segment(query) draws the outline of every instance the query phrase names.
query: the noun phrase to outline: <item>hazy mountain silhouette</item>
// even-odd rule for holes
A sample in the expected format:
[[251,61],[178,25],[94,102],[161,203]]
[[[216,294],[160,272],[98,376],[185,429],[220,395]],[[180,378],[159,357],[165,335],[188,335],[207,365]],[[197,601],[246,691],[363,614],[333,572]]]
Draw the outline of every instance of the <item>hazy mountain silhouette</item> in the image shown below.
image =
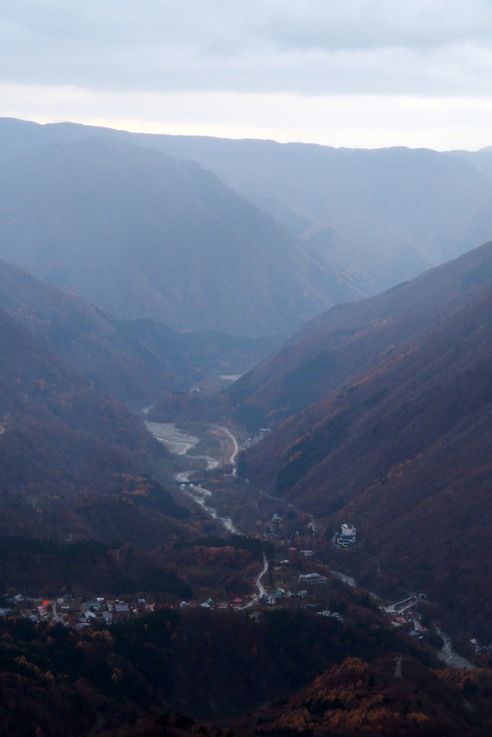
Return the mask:
[[302,321],[341,299],[351,299],[361,292],[337,270],[330,270],[269,217],[227,187],[215,176],[193,163],[185,163],[156,152],[107,138],[52,145],[4,162],[0,176],[0,256],[61,287],[73,291],[119,317],[158,319],[178,329],[212,329],[252,336],[287,333]]
[[467,251],[477,243],[492,237],[490,205],[492,198],[492,158],[488,150],[476,152],[438,152],[421,149],[393,148],[375,150],[337,149],[319,145],[252,140],[232,140],[203,137],[135,134],[67,123],[41,126],[23,121],[1,119],[0,126],[0,157],[7,158],[53,141],[74,141],[95,135],[135,143],[186,160],[193,160],[220,176],[223,181],[270,213],[297,235],[337,273],[350,274],[360,289],[374,293]]

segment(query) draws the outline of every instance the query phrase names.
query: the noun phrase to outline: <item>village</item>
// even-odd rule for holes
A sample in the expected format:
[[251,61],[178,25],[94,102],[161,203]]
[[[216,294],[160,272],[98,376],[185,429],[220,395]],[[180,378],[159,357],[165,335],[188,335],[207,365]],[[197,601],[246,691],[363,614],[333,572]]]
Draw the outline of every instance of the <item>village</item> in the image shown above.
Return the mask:
[[5,605],[0,607],[0,617],[16,616],[27,619],[34,623],[54,621],[68,627],[80,629],[95,625],[104,626],[109,626],[155,611],[156,604],[147,602],[146,598],[139,598],[135,600],[123,599],[107,599],[101,596],[89,598],[78,597],[68,594],[52,598],[31,597],[17,592],[14,596],[6,596]]
[[[101,595],[80,596],[64,593],[57,596],[34,597],[22,592],[10,592],[0,604],[0,617],[19,617],[27,619],[33,623],[54,622],[79,630],[88,627],[109,627],[153,612],[161,608],[198,608],[206,610],[230,610],[247,613],[254,619],[260,617],[261,609],[280,606],[309,609],[343,622],[343,617],[339,612],[327,610],[324,601],[325,597],[319,597],[319,589],[329,584],[329,578],[313,568],[308,562],[315,555],[313,550],[292,545],[285,549],[283,545],[284,521],[280,514],[274,512],[268,534],[277,541],[276,554],[271,554],[271,559],[264,553],[262,569],[253,582],[253,594],[248,596],[236,596],[227,602],[223,597],[216,601],[211,595],[203,599],[185,600],[178,602],[172,597],[152,601],[142,595],[132,597],[128,595],[112,598]],[[310,527],[309,533],[313,540],[315,535]]]
[[[273,513],[269,535],[277,540],[269,555],[263,554],[263,566],[253,582],[254,593],[225,600],[224,596],[216,600],[210,597],[178,601],[172,597],[153,601],[141,595],[119,597],[62,595],[51,597],[34,597],[18,592],[7,595],[0,603],[0,617],[16,617],[26,619],[33,623],[55,623],[78,630],[89,628],[109,628],[162,609],[197,609],[210,611],[225,610],[248,616],[252,621],[259,622],[264,611],[274,608],[303,609],[325,618],[329,618],[340,626],[344,625],[344,613],[337,606],[344,601],[340,593],[345,586],[354,589],[358,586],[352,577],[330,569],[318,559],[316,548],[316,527],[308,527],[313,549],[292,544],[292,539],[283,538],[284,521],[280,513]],[[417,640],[431,640],[437,632],[443,643],[440,655],[450,666],[473,668],[473,664],[453,651],[448,636],[429,622],[424,614],[428,599],[424,593],[416,593],[390,604],[369,591],[373,604],[394,628]],[[331,540],[344,551],[357,543],[356,527],[343,523]],[[469,643],[470,654],[479,660],[490,657],[491,648],[474,638]]]
[[[331,591],[341,579],[343,584],[356,585],[353,579],[328,569],[316,559],[315,549],[293,545],[293,539],[284,540],[285,521],[277,511],[272,516],[269,534],[277,543],[270,554],[263,554],[263,567],[253,582],[254,594],[247,596],[235,596],[229,602],[222,598],[217,601],[212,598],[176,601],[171,598],[166,600],[150,601],[143,596],[111,598],[100,595],[83,597],[65,593],[54,597],[34,597],[18,592],[6,596],[0,606],[0,617],[22,617],[34,623],[53,622],[78,629],[89,627],[109,627],[153,612],[161,608],[198,608],[206,610],[230,610],[247,613],[252,619],[259,619],[262,609],[278,607],[305,609],[324,617],[330,617],[342,625],[344,618],[342,613],[328,606]],[[392,605],[384,606],[379,602],[379,607],[389,618],[395,627],[407,627],[411,635],[421,639],[425,632],[417,606],[426,599],[424,595],[416,596]],[[339,535],[350,539],[345,545],[356,545],[356,529],[343,523]],[[311,522],[308,531],[312,543],[316,543],[316,528]]]

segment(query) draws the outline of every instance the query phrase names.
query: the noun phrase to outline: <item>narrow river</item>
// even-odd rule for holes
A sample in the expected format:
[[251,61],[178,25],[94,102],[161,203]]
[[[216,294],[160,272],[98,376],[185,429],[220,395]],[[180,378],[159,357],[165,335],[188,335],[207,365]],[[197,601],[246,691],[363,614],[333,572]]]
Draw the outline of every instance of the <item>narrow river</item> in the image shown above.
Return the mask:
[[[203,461],[202,467],[206,470],[212,470],[220,465],[220,460],[204,455],[191,455],[190,451],[199,444],[199,438],[195,436],[182,431],[176,427],[174,423],[166,423],[146,422],[146,426],[152,434],[159,442],[163,443],[170,452],[179,456],[184,456],[194,461]],[[220,516],[215,508],[208,503],[212,495],[211,491],[199,484],[194,484],[190,479],[197,469],[176,472],[175,478],[183,493],[187,495],[211,517],[218,522],[230,533],[236,535],[242,534],[230,517]],[[235,472],[235,460],[238,450],[237,440],[227,428],[214,426],[232,440],[233,450],[229,460]]]

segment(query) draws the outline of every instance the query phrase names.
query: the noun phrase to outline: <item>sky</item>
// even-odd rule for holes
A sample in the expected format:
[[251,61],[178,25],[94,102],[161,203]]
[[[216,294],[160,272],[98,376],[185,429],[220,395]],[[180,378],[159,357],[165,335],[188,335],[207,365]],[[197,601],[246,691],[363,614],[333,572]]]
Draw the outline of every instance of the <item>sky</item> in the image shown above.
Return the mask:
[[65,0],[0,0],[0,115],[46,122],[68,120],[142,131],[316,142],[333,146],[372,147],[400,145],[441,149],[476,148],[492,145],[492,0],[252,0],[240,3],[232,0]]

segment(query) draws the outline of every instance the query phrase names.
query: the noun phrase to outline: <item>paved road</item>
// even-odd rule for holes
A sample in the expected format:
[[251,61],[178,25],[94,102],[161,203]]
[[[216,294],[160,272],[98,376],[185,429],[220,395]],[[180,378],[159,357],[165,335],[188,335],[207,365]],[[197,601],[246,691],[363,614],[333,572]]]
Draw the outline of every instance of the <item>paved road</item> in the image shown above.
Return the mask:
[[268,557],[265,553],[263,556],[263,567],[257,577],[255,581],[255,585],[258,591],[258,598],[261,597],[267,593],[265,588],[262,583],[262,579],[269,569],[269,561]]
[[53,617],[54,621],[64,624],[64,621],[62,617],[58,614],[57,609],[57,604],[56,600],[52,602],[52,607]]
[[256,604],[263,595],[267,594],[266,590],[262,583],[263,578],[269,570],[269,560],[266,554],[263,554],[263,567],[257,576],[255,580],[255,585],[257,592],[250,601],[246,604],[235,609],[241,610],[245,610],[250,608]]
[[226,460],[226,462],[233,466],[233,474],[236,475],[236,459],[239,452],[239,445],[235,437],[227,427],[214,425],[214,427],[219,430],[228,437],[232,444],[232,451],[230,455]]

